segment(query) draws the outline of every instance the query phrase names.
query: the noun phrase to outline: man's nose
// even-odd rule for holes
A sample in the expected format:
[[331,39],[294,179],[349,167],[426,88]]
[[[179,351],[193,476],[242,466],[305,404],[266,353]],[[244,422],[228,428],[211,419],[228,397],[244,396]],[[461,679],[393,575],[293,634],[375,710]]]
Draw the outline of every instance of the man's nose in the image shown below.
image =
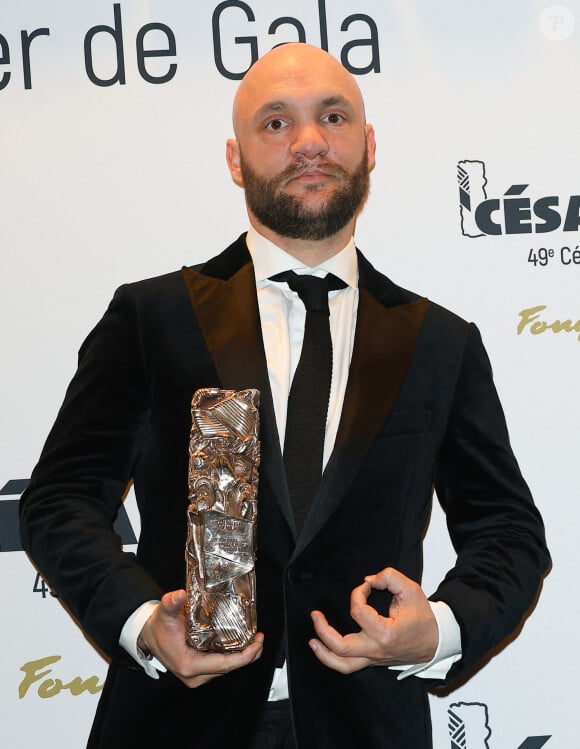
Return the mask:
[[328,149],[328,145],[323,128],[317,123],[313,122],[309,122],[303,124],[295,130],[295,137],[291,145],[291,153],[295,156],[302,156],[308,159],[312,159],[326,155]]

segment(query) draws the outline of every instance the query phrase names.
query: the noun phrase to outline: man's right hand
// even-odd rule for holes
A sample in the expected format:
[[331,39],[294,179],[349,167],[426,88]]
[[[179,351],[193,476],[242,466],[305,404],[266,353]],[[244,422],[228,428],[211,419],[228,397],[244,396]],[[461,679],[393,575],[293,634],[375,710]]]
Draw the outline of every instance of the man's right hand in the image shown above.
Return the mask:
[[193,688],[200,686],[219,676],[252,663],[261,656],[264,637],[262,633],[257,633],[253,642],[241,651],[230,653],[208,653],[199,651],[185,643],[185,620],[183,610],[186,599],[186,593],[183,589],[166,593],[142,629],[140,638],[153,655],[170,671],[188,687]]

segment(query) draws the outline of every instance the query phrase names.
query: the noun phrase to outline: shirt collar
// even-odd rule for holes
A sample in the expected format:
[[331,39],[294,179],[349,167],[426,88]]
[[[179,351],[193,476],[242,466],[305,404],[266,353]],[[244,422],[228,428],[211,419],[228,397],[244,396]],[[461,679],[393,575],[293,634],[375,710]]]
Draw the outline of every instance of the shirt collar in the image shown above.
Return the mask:
[[254,228],[250,227],[247,234],[246,241],[253,262],[256,281],[260,283],[279,273],[292,270],[302,274],[306,272],[323,277],[327,273],[332,273],[353,288],[357,288],[358,282],[358,264],[355,245],[353,236],[341,251],[317,266],[311,267],[302,263],[257,232]]

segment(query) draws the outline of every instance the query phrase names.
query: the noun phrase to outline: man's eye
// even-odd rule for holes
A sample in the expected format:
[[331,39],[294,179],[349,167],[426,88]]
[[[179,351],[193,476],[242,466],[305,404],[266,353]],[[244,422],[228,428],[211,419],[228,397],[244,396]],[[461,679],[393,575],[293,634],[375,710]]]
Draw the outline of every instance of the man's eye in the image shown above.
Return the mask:
[[325,118],[324,118],[328,123],[333,124],[339,124],[344,121],[344,117],[338,113],[334,112],[332,112],[325,116]]
[[267,123],[266,128],[270,130],[277,131],[281,130],[285,124],[283,120],[276,118]]

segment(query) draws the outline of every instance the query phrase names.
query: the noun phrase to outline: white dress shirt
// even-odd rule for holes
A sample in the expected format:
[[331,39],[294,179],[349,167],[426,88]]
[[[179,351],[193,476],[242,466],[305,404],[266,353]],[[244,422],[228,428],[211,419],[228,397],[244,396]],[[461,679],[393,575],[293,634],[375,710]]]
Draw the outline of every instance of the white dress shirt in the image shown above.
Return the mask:
[[[331,272],[347,284],[346,288],[329,292],[330,326],[333,349],[333,369],[323,457],[324,468],[333,449],[343,405],[354,340],[358,303],[358,264],[353,237],[342,251],[316,267],[306,266],[250,228],[246,241],[253,262],[256,281],[258,306],[277,427],[282,449],[285,431],[287,402],[291,382],[299,360],[304,336],[305,308],[297,293],[291,290],[285,282],[272,282],[269,277],[291,270],[299,274],[308,273],[322,278]],[[439,629],[439,644],[434,657],[430,663],[389,667],[401,671],[399,679],[414,675],[426,678],[444,678],[450,667],[461,655],[460,629],[451,610],[444,602],[430,602]],[[149,675],[158,678],[157,670],[167,670],[155,659],[147,661],[140,656],[135,643],[141,629],[157,602],[148,602],[138,609],[127,621],[121,633],[120,643],[145,669]],[[288,685],[285,665],[275,671],[269,697],[270,701],[288,698]],[[370,575],[379,570],[369,570]]]

